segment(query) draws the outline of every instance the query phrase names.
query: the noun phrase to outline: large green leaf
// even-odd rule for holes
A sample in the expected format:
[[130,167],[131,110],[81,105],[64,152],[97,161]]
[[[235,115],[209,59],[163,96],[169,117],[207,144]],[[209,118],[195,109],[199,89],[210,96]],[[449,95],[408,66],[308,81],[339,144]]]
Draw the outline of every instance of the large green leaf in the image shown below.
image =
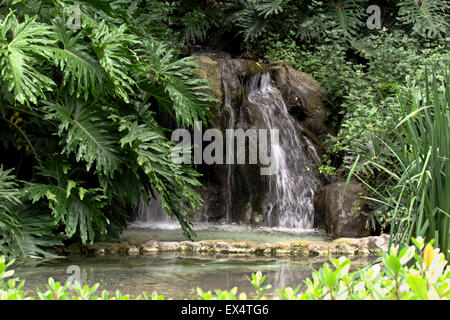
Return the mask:
[[96,234],[104,236],[106,232],[105,223],[108,222],[101,209],[106,205],[105,198],[100,188],[84,188],[77,182],[69,179],[70,172],[68,167],[63,165],[61,161],[55,159],[49,162],[47,168],[40,168],[41,174],[48,179],[49,183],[27,183],[25,191],[29,198],[34,203],[41,200],[46,201],[53,214],[55,223],[62,223],[65,227],[65,233],[70,239],[78,230],[81,240],[85,243],[88,241],[93,242]]
[[98,105],[91,104],[72,98],[67,98],[59,102],[47,102],[47,107],[50,112],[45,119],[55,119],[60,121],[58,134],[65,139],[63,152],[69,154],[76,153],[76,161],[85,160],[88,171],[95,162],[96,170],[105,174],[114,175],[114,171],[118,168],[120,160],[119,158],[120,152],[118,145],[118,140],[114,134],[115,126],[112,122],[106,119],[104,112]]
[[411,25],[414,32],[422,36],[429,38],[440,38],[445,37],[448,32],[448,25],[449,17],[448,10],[450,3],[448,0],[423,0],[419,1],[415,0],[402,0],[397,4],[399,7],[399,15],[398,19],[405,25]]
[[144,43],[145,48],[142,52],[141,58],[144,63],[144,71],[143,78],[140,82],[140,87],[145,90],[158,101],[159,105],[169,111],[182,126],[192,126],[196,120],[201,119],[205,120],[206,116],[210,114],[211,103],[217,101],[205,92],[210,89],[209,83],[206,79],[202,79],[194,72],[198,67],[195,63],[195,58],[190,57],[181,59],[176,59],[174,51],[167,48],[165,44],[153,40],[149,40]]
[[60,18],[53,20],[52,28],[54,37],[62,47],[53,47],[49,48],[57,65],[61,68],[64,76],[63,83],[69,85],[69,92],[71,95],[76,91],[77,98],[83,94],[86,101],[90,93],[95,97],[105,94],[110,85],[109,79],[105,71],[97,59],[89,53],[90,49],[83,40],[83,34],[80,32],[73,32],[67,28],[66,21]]
[[136,83],[132,76],[134,67],[137,62],[137,56],[131,49],[132,46],[137,44],[136,37],[127,31],[127,27],[123,25],[118,28],[110,27],[103,21],[94,29],[92,42],[97,56],[101,65],[108,75],[114,86],[116,94],[126,102],[129,102],[129,94],[134,92],[133,87]]
[[36,69],[39,59],[47,52],[45,48],[54,44],[55,42],[46,36],[51,33],[49,26],[35,21],[37,17],[31,18],[25,17],[25,21],[19,22],[14,13],[10,13],[4,20],[0,20],[0,74],[1,80],[8,86],[2,89],[3,93],[8,97],[13,93],[13,98],[22,104],[37,103],[38,97],[45,97],[44,91],[49,90],[55,85],[53,80]]

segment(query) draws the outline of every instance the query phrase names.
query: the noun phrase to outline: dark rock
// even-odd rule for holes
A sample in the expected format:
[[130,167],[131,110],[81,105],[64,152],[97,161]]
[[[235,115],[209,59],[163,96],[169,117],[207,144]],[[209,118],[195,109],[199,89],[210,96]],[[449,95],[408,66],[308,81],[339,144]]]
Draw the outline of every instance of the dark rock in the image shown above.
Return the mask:
[[368,224],[367,218],[364,213],[364,201],[360,198],[363,194],[363,187],[359,184],[350,182],[346,190],[345,197],[341,197],[345,186],[345,182],[338,182],[324,187],[318,190],[315,195],[314,202],[316,222],[316,226],[323,227],[329,233],[338,237],[364,237],[370,235],[370,230]]
[[294,69],[287,62],[275,62],[271,64],[270,71],[275,84],[282,94],[286,104],[291,114],[295,116],[303,126],[316,135],[322,135],[329,131],[324,123],[326,115],[326,110],[322,102],[321,96],[320,85],[313,79],[311,75],[299,71]]

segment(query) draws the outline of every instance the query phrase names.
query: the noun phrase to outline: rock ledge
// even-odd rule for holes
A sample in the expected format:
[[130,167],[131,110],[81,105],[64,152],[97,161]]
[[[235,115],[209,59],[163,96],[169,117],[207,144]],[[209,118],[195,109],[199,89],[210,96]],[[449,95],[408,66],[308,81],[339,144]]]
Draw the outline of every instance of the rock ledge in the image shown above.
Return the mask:
[[389,236],[385,234],[384,235],[361,238],[340,238],[331,242],[313,241],[291,241],[268,243],[261,242],[243,241],[206,240],[195,242],[188,241],[172,242],[158,241],[152,240],[139,244],[133,239],[118,243],[114,243],[100,242],[87,246],[88,252],[95,255],[142,255],[159,253],[176,252],[186,254],[232,254],[255,255],[271,256],[275,257],[280,256],[293,256],[304,257],[327,256],[331,253],[335,256],[362,256],[375,254],[379,251],[386,252],[388,248]]

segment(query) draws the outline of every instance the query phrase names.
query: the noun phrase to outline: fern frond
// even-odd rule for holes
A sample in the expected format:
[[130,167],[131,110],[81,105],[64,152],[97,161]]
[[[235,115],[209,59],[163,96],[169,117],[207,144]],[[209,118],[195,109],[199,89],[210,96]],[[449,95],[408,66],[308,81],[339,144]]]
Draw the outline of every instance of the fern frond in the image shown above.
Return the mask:
[[20,234],[10,236],[9,249],[13,252],[16,259],[23,260],[32,257],[35,259],[51,259],[59,258],[61,257],[49,251],[48,248],[53,248],[63,245],[62,240],[66,237],[61,233],[57,234],[55,231],[57,225],[52,216],[49,214],[48,209],[41,205],[32,204],[27,201],[22,208],[18,211],[18,215],[21,225],[21,230]]
[[0,167],[0,230],[3,232],[9,231],[14,232],[19,232],[20,226],[19,218],[13,210],[11,210],[11,206],[17,205],[21,203],[20,196],[20,192],[17,185],[15,181],[15,176],[11,174],[13,169],[5,170],[3,168],[3,164]]
[[89,105],[74,98],[69,97],[59,102],[47,102],[46,106],[49,112],[45,119],[58,120],[60,123],[58,132],[59,136],[65,139],[63,153],[70,154],[75,152],[77,161],[85,160],[88,171],[95,161],[97,171],[105,174],[114,175],[114,171],[118,168],[120,161],[119,154],[118,141],[114,134],[114,124],[106,120],[103,112],[99,106],[95,105]]
[[204,41],[206,38],[208,32],[214,24],[204,12],[198,9],[196,9],[190,12],[189,12],[182,18],[182,22],[184,25],[184,29],[182,37],[181,42],[188,45],[194,44],[199,41]]
[[260,15],[263,15],[265,20],[266,19],[272,15],[276,15],[282,12],[283,12],[283,5],[287,4],[290,0],[262,0],[257,2],[257,6],[256,8]]
[[89,242],[93,242],[96,232],[103,236],[106,232],[105,225],[108,221],[101,210],[106,204],[104,196],[99,188],[91,188],[85,189],[75,181],[69,179],[70,172],[70,168],[66,166],[58,159],[54,159],[48,163],[47,168],[39,167],[43,176],[49,178],[49,183],[27,183],[25,189],[30,200],[35,203],[41,200],[47,201],[49,207],[53,213],[55,223],[62,222],[65,226],[65,233],[70,239],[78,230],[83,243]]
[[255,4],[251,3],[237,14],[238,18],[236,23],[243,29],[239,32],[244,35],[245,41],[249,40],[253,40],[260,36],[264,32],[265,32],[268,25],[267,21],[264,18],[256,9]]
[[170,35],[171,31],[169,27],[174,23],[175,19],[172,14],[178,3],[164,2],[156,0],[146,0],[148,1],[138,3],[137,1],[133,1],[132,6],[127,8],[127,12],[131,15],[130,26],[134,33],[144,37],[150,34],[157,38],[161,38],[170,39]]

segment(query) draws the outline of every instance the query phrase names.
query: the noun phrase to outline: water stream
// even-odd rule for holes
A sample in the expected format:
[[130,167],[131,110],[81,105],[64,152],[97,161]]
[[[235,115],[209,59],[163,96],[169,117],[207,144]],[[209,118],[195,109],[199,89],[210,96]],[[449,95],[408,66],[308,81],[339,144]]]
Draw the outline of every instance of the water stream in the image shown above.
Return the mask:
[[277,174],[269,176],[269,190],[266,196],[263,215],[267,218],[269,226],[275,226],[305,230],[312,229],[314,211],[313,202],[314,192],[320,182],[313,173],[313,163],[310,158],[311,150],[314,157],[318,159],[317,152],[311,143],[302,135],[298,123],[294,122],[278,89],[273,86],[269,73],[261,73],[252,77],[249,82],[249,91],[248,98],[253,118],[260,120],[263,124],[255,123],[270,130],[279,130],[279,141],[271,144],[271,152],[272,160],[278,165],[279,169]]

